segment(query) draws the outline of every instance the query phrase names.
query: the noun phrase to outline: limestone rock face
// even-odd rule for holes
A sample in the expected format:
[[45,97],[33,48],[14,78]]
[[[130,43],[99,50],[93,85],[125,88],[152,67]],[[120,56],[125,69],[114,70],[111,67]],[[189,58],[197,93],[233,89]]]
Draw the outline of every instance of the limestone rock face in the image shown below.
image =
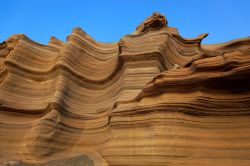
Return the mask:
[[[65,42],[52,37],[48,45],[41,45],[31,40],[24,35],[14,35],[0,44],[0,165],[59,165],[70,160],[85,165],[197,165],[250,165],[250,37],[234,40],[226,43],[210,45],[202,45],[201,40],[208,35],[204,34],[192,39],[181,38],[176,28],[169,27],[165,17],[158,13],[155,13],[136,28],[135,33],[122,37],[118,43],[101,43],[94,40],[79,28],[74,29]],[[79,161],[77,157],[81,155],[85,158]]]

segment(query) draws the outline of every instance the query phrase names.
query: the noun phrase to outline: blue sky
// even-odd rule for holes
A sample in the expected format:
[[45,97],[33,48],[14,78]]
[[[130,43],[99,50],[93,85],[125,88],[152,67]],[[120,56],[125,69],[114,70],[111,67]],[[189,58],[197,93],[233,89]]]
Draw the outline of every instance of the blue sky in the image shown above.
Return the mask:
[[152,12],[157,11],[166,16],[168,20],[169,26],[177,27],[183,37],[191,38],[203,33],[209,32],[209,36],[202,43],[216,43],[223,42],[237,38],[250,36],[250,0],[119,0],[90,0],[92,1],[79,0],[1,0],[0,5],[1,20],[0,31],[0,41],[3,41],[13,34],[23,33],[33,40],[45,44],[49,41],[50,36],[54,36],[64,41],[74,27],[80,27],[96,40],[103,42],[112,42],[117,41],[123,36],[132,32],[144,19],[152,14]]

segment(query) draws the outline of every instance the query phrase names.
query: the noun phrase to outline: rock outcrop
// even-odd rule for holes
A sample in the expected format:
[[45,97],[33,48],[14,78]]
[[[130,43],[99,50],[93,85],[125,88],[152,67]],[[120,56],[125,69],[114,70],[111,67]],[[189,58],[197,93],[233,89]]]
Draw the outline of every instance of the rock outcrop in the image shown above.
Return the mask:
[[[118,43],[101,43],[94,40],[79,28],[75,28],[64,43],[53,36],[48,45],[42,45],[31,40],[24,35],[14,35],[0,44],[0,164],[5,165],[44,165],[61,163],[68,158],[83,155],[93,165],[231,165],[250,165],[250,37],[234,40],[226,43],[210,45],[201,44],[202,39],[208,35],[204,34],[192,39],[185,39],[180,36],[177,29],[168,26],[166,18],[158,13],[155,13],[136,28],[134,33],[123,37]],[[83,159],[82,165],[86,164]]]

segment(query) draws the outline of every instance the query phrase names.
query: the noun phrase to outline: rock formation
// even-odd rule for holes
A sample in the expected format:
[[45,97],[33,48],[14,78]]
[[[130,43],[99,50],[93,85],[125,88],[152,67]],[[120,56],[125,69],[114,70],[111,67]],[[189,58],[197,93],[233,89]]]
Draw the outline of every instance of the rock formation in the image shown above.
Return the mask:
[[[176,28],[168,27],[165,16],[155,13],[136,28],[135,32],[125,36],[116,43],[101,43],[94,40],[79,28],[74,29],[65,43],[53,37],[47,45],[42,45],[31,40],[24,35],[14,35],[0,44],[0,165],[62,165],[68,159],[80,165],[171,165],[250,165],[250,37],[234,40],[226,43],[209,45],[201,44],[202,39],[208,35],[204,34],[192,39],[186,39],[180,36]],[[84,159],[78,160],[77,156],[83,155]]]

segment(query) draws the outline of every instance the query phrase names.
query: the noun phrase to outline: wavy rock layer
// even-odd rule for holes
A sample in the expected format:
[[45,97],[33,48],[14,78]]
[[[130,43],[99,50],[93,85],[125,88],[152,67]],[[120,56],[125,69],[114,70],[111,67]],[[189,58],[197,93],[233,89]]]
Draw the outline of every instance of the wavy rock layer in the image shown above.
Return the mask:
[[0,163],[7,165],[34,165],[44,163],[57,165],[57,161],[64,161],[65,158],[83,155],[95,165],[250,165],[250,38],[239,39],[222,44],[210,45],[201,45],[201,40],[208,35],[203,34],[193,39],[184,39],[178,33],[177,29],[168,26],[164,16],[155,13],[138,26],[133,34],[125,36],[117,43],[98,43],[79,28],[74,29],[65,43],[52,37],[48,45],[41,45],[29,39],[24,35],[14,35],[0,44]]

